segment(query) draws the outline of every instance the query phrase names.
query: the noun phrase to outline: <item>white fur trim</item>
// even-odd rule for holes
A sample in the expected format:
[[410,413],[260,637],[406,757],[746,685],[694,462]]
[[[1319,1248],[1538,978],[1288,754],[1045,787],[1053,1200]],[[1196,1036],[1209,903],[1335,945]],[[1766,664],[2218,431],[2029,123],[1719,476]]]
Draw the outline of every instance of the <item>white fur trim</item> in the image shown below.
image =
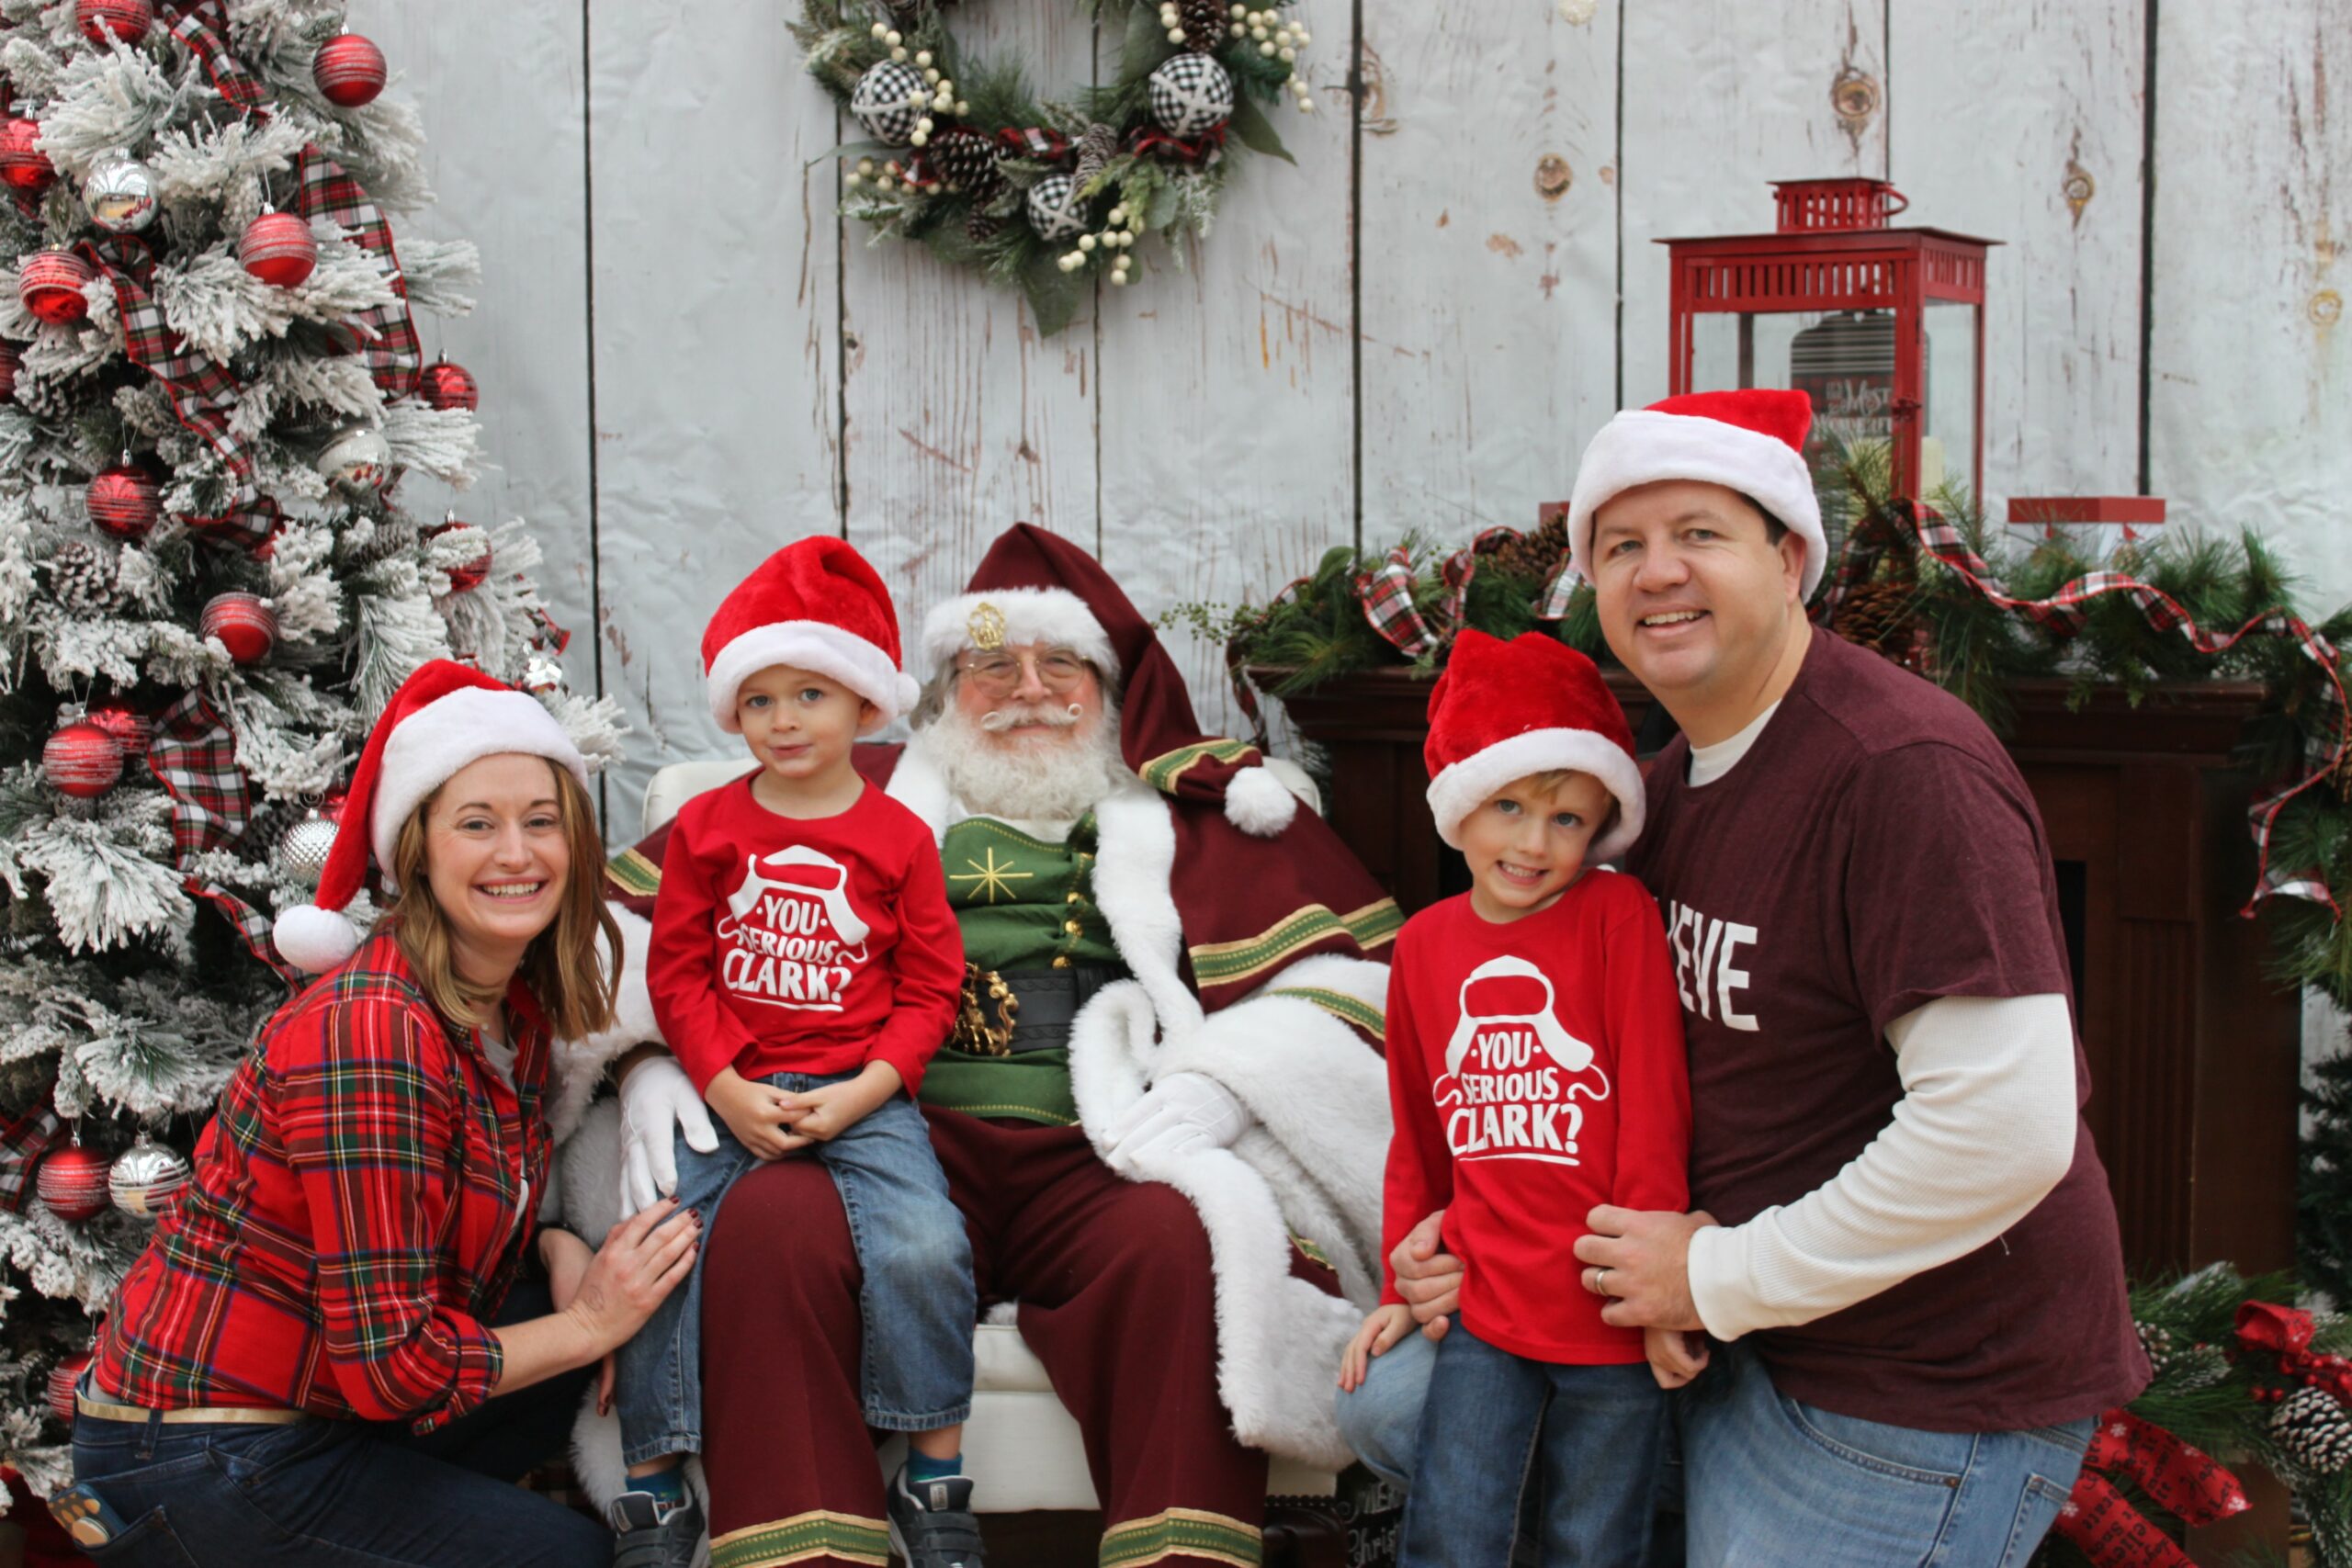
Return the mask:
[[487,756],[513,753],[539,756],[561,764],[585,787],[589,782],[585,761],[559,721],[536,697],[517,691],[465,687],[442,695],[400,721],[385,743],[369,815],[370,843],[378,868],[390,872],[400,829],[419,805],[458,772]]
[[285,908],[273,919],[272,938],[280,956],[296,968],[310,975],[322,975],[340,965],[356,952],[360,940],[355,924],[340,911],[326,911],[308,903]]
[[[560,1143],[577,1127],[609,1064],[638,1044],[663,1043],[650,1004],[646,965],[651,930],[649,920],[624,908],[609,908],[622,936],[615,1020],[609,1030],[578,1040],[555,1043],[553,1066],[557,1081],[545,1108],[552,1137]],[[613,1221],[582,1235],[603,1235]]]
[[1295,818],[1300,799],[1275,775],[1263,766],[1254,766],[1238,771],[1226,784],[1224,813],[1235,827],[1254,836],[1271,838],[1283,831]]
[[919,688],[879,647],[832,624],[814,621],[776,622],[753,628],[729,641],[711,662],[706,680],[707,699],[714,720],[729,734],[741,733],[734,710],[742,682],[763,670],[782,664],[832,679],[875,705],[888,722],[912,707]]
[[935,843],[941,841],[956,818],[956,806],[951,787],[922,731],[918,731],[903,749],[885,793],[914,813],[930,829]]
[[1633,757],[1601,735],[1581,728],[1545,728],[1511,737],[1448,766],[1429,785],[1427,794],[1440,837],[1449,846],[1459,850],[1458,829],[1463,818],[1508,784],[1538,773],[1566,768],[1599,778],[1620,806],[1616,823],[1589,844],[1587,862],[1607,861],[1626,850],[1639,836],[1645,817],[1645,793],[1640,770]]
[[1204,1016],[1199,1000],[1182,975],[1182,925],[1171,888],[1175,838],[1171,807],[1165,797],[1128,774],[1119,788],[1095,807],[1098,842],[1094,878],[1095,896],[1118,953],[1158,1010],[1163,1027],[1172,1032],[1197,1030]]
[[934,667],[951,660],[957,652],[972,647],[968,621],[983,603],[992,606],[1003,616],[1008,645],[1045,644],[1069,648],[1094,664],[1105,678],[1115,682],[1121,671],[1104,629],[1084,601],[1066,589],[1016,588],[958,595],[933,607],[923,622],[922,647],[926,660]]
[[1574,484],[1568,525],[1572,567],[1589,581],[1594,581],[1590,536],[1594,513],[1620,492],[1642,485],[1673,479],[1718,484],[1748,496],[1801,537],[1806,547],[1801,596],[1809,601],[1826,569],[1826,545],[1811,473],[1803,456],[1776,437],[1713,419],[1643,409],[1620,412],[1595,436],[1584,453]]

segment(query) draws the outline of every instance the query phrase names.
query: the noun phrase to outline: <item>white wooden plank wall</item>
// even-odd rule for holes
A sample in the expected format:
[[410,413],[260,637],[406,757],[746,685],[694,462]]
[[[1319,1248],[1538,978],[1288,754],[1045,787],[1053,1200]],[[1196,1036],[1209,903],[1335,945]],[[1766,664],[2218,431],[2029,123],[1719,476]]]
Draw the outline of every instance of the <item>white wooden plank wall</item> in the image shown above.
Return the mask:
[[[843,532],[885,571],[910,629],[1012,521],[1040,522],[1098,550],[1144,608],[1273,592],[1334,542],[1388,543],[1411,528],[1451,543],[1566,494],[1581,446],[1614,407],[1664,395],[1668,276],[1657,237],[1769,228],[1770,178],[1849,173],[1892,177],[1912,200],[1905,220],[2006,241],[1992,261],[1986,445],[1987,494],[2132,492],[2143,459],[2178,518],[2268,530],[2330,607],[2352,592],[2340,515],[2352,486],[2352,349],[2341,319],[2352,118],[2328,96],[2328,51],[2352,34],[2352,0],[2247,0],[2222,9],[2142,0],[1902,6],[1886,0],[1307,0],[1318,116],[1275,115],[1296,167],[1252,156],[1188,269],[1146,249],[1138,282],[1044,341],[1019,301],[841,223],[830,103],[799,72],[779,0],[355,0],[354,25],[379,39],[426,118],[443,204],[421,227],[483,246],[482,309],[445,341],[483,382],[487,452],[502,466],[464,506],[538,525],[559,614],[576,628],[571,677],[618,695],[639,730],[609,792],[610,829],[628,837],[652,767],[727,748],[699,702],[697,637],[719,593],[777,544],[811,532]],[[1025,52],[1039,84],[1080,82],[1116,58],[1073,0],[993,0],[956,18],[972,53]],[[2156,13],[2153,291],[2143,296],[2148,6]],[[1174,642],[1208,722],[1229,723],[1218,652]]]

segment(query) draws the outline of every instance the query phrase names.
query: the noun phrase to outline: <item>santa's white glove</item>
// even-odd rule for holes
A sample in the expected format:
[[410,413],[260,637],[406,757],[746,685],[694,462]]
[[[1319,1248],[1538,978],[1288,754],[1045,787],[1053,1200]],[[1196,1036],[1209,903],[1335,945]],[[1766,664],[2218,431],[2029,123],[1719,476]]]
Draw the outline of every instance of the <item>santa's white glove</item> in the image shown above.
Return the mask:
[[675,1138],[680,1133],[697,1153],[715,1153],[718,1147],[718,1134],[707,1106],[674,1057],[663,1055],[646,1058],[628,1073],[620,1087],[622,1155],[620,1212],[623,1220],[677,1190]]
[[1108,1164],[1124,1174],[1135,1175],[1139,1168],[1161,1157],[1229,1146],[1248,1126],[1249,1115],[1234,1094],[1211,1078],[1199,1073],[1179,1072],[1162,1077],[1106,1130]]

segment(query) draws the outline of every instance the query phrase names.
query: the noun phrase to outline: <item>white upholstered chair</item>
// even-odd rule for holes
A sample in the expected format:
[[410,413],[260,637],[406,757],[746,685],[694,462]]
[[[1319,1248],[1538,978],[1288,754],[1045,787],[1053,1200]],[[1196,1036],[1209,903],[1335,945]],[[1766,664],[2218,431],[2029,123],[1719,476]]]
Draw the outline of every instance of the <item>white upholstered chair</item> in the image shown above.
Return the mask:
[[[1099,1507],[1085,1461],[1079,1427],[1054,1393],[1046,1371],[1019,1336],[1010,1306],[1001,1306],[975,1332],[976,1389],[973,1415],[965,1430],[966,1470],[976,1481],[975,1497],[983,1511],[1085,1510]],[[751,772],[756,762],[742,758],[676,763],[658,770],[648,786],[641,830],[648,835],[668,821],[686,800]],[[1334,1475],[1276,1456],[1270,1475],[1270,1495],[1327,1496],[1335,1491]],[[1302,769],[1278,758],[1268,765],[1314,809],[1320,810],[1319,795]],[[896,1470],[902,1443],[895,1439],[882,1452],[886,1474]]]

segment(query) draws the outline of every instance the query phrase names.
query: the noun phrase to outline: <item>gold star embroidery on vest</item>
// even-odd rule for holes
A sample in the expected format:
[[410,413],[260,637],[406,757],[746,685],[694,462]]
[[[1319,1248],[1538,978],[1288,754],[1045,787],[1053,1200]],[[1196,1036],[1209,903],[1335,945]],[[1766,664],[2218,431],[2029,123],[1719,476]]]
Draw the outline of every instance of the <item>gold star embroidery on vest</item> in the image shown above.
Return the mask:
[[969,883],[974,885],[966,890],[967,902],[985,897],[986,903],[997,903],[999,893],[1010,898],[1016,892],[1011,886],[1012,881],[1032,879],[1035,873],[1012,870],[1013,861],[999,864],[994,845],[984,850],[985,862],[967,858],[966,863],[972,870],[962,874],[950,874],[946,879],[951,883]]

